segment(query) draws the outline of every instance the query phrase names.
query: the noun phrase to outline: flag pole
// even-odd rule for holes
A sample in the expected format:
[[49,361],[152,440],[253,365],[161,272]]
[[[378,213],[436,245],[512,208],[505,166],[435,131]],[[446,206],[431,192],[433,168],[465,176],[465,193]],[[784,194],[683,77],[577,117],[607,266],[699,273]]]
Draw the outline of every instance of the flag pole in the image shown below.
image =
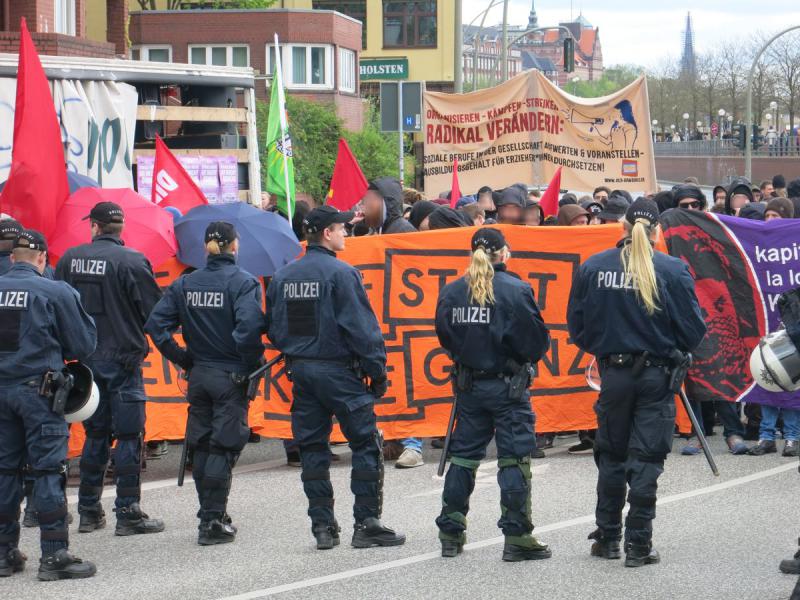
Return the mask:
[[293,217],[294,209],[293,200],[290,196],[291,193],[289,183],[287,148],[285,146],[287,129],[288,127],[286,116],[285,99],[282,81],[282,67],[279,47],[278,34],[274,33],[275,46],[276,68],[273,84],[274,86],[277,79],[278,91],[280,120],[283,151],[284,174],[288,216],[290,223]]

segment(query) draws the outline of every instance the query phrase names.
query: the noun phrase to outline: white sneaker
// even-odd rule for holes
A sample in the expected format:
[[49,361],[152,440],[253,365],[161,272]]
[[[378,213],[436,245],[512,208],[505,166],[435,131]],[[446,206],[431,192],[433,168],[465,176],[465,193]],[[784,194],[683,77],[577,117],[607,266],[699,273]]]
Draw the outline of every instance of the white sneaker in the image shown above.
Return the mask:
[[395,467],[398,468],[412,468],[422,466],[424,462],[421,452],[411,448],[406,448],[396,462]]

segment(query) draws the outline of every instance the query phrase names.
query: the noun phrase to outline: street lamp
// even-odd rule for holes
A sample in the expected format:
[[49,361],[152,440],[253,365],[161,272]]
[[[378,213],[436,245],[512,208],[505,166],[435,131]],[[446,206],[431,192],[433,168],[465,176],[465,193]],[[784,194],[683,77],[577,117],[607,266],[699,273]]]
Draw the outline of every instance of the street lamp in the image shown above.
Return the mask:
[[683,113],[682,117],[684,120],[684,141],[688,141],[688,124],[689,114],[687,113]]
[[[699,120],[696,123],[697,132],[700,133],[701,133],[701,129],[703,124],[703,122]],[[702,139],[702,136],[699,138]]]
[[658,125],[658,121],[657,119],[653,119],[652,121],[653,131],[652,130],[653,136],[653,141],[655,142],[657,141],[656,126]]
[[720,129],[719,134],[721,140],[724,135],[724,117],[726,113],[725,109],[720,108],[718,112]]
[[573,95],[576,95],[577,85],[577,84],[580,80],[580,77],[576,75],[569,81],[571,81],[573,85],[572,92]]
[[776,130],[780,128],[780,116],[778,112],[778,105],[777,101],[773,101],[768,105],[774,114]]

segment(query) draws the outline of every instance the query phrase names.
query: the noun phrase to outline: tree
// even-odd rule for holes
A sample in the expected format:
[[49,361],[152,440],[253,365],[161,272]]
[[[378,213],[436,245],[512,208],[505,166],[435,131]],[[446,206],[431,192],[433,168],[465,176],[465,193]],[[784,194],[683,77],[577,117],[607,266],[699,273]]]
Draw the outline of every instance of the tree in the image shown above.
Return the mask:
[[791,33],[780,37],[774,41],[767,52],[770,61],[774,64],[778,74],[777,83],[777,90],[788,110],[789,116],[789,122],[794,128],[794,118],[800,99],[800,35]]
[[744,55],[741,50],[741,44],[727,43],[720,48],[720,60],[719,65],[721,72],[721,87],[722,95],[727,106],[726,111],[736,119],[743,117],[740,108],[747,84],[747,74],[749,66],[745,64]]
[[709,53],[698,56],[696,70],[698,77],[703,106],[708,119],[709,127],[712,122],[717,121],[717,114],[719,98],[719,85],[721,78],[721,73],[719,67],[719,56],[715,53]]

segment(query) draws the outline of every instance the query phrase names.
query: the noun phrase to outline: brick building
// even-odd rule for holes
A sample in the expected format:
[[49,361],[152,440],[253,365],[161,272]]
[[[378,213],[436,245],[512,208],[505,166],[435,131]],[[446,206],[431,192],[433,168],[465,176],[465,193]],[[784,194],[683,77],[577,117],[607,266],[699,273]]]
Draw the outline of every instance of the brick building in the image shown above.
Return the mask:
[[19,46],[19,33],[20,19],[24,17],[37,49],[41,54],[67,56],[110,58],[126,52],[125,31],[127,16],[127,0],[105,0],[107,11],[107,37],[105,41],[87,39],[86,30],[87,0],[0,0],[0,52],[17,53]]
[[129,33],[132,58],[141,60],[227,66],[250,66],[263,76],[256,89],[257,98],[267,101],[274,60],[274,33],[278,34],[281,45],[284,84],[291,95],[316,101],[332,103],[348,128],[356,130],[362,127],[363,109],[359,93],[358,58],[362,41],[361,22],[337,12],[326,10],[231,10],[142,11],[130,13]]

